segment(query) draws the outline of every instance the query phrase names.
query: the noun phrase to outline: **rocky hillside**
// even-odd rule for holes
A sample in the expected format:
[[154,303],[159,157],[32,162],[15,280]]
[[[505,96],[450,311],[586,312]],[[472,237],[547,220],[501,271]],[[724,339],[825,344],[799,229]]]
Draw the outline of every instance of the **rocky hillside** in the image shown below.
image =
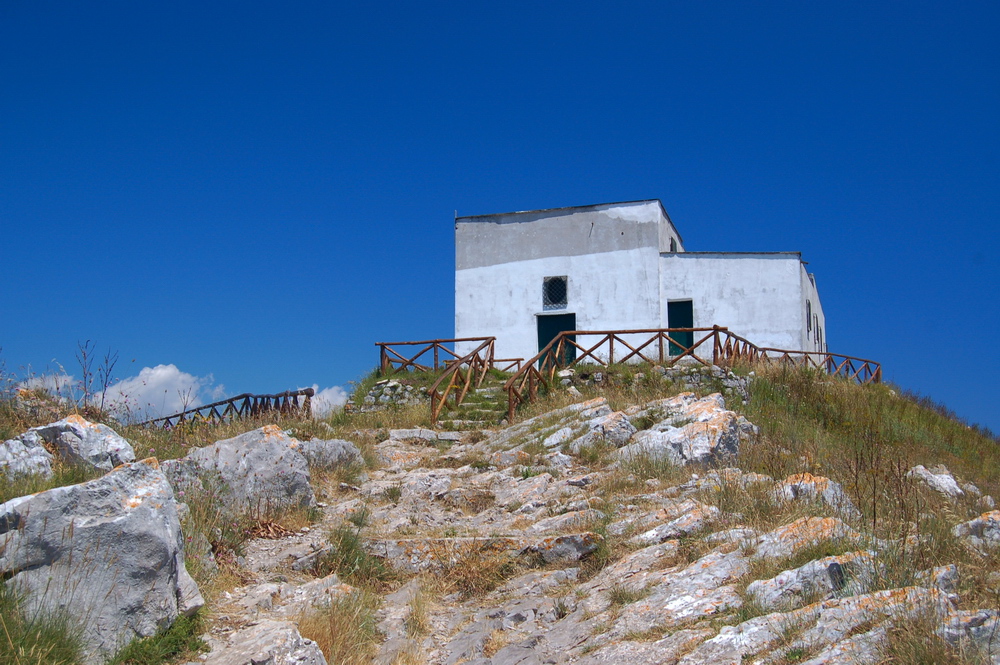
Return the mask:
[[67,608],[83,621],[83,661],[97,663],[114,657],[131,640],[162,634],[178,615],[197,615],[206,646],[163,658],[163,662],[250,663],[518,664],[547,663],[1000,663],[1000,511],[995,509],[997,443],[880,387],[859,387],[803,373],[741,378],[716,371],[678,379],[659,372],[631,373],[618,388],[566,381],[568,391],[513,426],[468,432],[364,427],[374,421],[346,419],[312,427],[315,437],[269,426],[193,450],[173,461],[135,461],[130,443],[81,419],[29,430],[0,446],[7,477],[50,474],[67,458],[98,466],[93,480],[14,499],[0,506],[0,571],[7,587],[19,589],[21,610]]

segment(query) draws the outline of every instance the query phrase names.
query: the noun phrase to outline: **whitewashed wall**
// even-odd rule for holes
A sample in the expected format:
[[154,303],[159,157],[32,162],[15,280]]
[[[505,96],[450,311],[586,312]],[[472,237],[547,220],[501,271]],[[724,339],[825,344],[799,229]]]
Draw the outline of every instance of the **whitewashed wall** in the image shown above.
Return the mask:
[[[496,355],[503,358],[516,357],[527,359],[537,354],[537,315],[574,313],[577,317],[577,328],[583,330],[611,330],[642,327],[657,328],[661,317],[660,310],[658,263],[659,256],[656,246],[596,254],[544,258],[459,270],[456,274],[456,337],[497,336]],[[568,276],[568,305],[565,309],[544,311],[542,288],[544,276]],[[460,350],[471,351],[471,345],[460,345]]]
[[[456,219],[456,337],[497,336],[497,358],[530,358],[538,352],[537,317],[574,312],[577,329],[594,331],[669,327],[668,301],[693,300],[694,327],[725,326],[757,345],[794,350],[820,350],[823,345],[816,340],[814,325],[822,327],[825,343],[826,325],[818,293],[798,253],[685,253],[680,237],[658,200],[461,218]],[[563,310],[543,310],[543,279],[558,276],[568,277],[568,306]],[[806,300],[817,319],[806,324]],[[471,351],[475,344],[459,344],[458,353]],[[665,252],[673,238],[677,253]]]
[[672,300],[693,300],[694,327],[722,326],[760,346],[798,350],[802,343],[802,332],[805,326],[801,276],[801,261],[798,253],[744,254],[687,252],[678,254],[664,254],[660,256],[661,274],[660,292],[664,302],[661,326],[668,327],[666,302]]
[[[814,278],[810,276],[803,264],[801,268],[802,299],[801,309],[803,325],[801,331],[802,344],[799,348],[803,350],[820,351],[827,351],[826,326],[825,318]],[[811,311],[812,319],[807,321],[807,311]],[[821,339],[817,339],[817,326],[822,335]]]

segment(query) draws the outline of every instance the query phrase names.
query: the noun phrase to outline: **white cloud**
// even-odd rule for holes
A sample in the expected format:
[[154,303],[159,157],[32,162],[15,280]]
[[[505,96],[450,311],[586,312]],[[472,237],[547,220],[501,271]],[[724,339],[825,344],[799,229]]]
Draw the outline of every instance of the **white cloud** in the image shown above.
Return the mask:
[[[180,370],[172,364],[153,367],[144,367],[137,376],[129,377],[109,387],[104,396],[105,407],[117,415],[139,419],[153,418],[176,413],[203,404],[206,396],[213,401],[224,396],[224,386],[215,386],[212,375],[198,377]],[[99,405],[101,396],[97,395],[93,402]]]
[[17,388],[23,388],[29,390],[43,390],[55,396],[66,398],[71,397],[74,389],[75,378],[71,375],[63,373],[59,374],[51,374],[31,377],[17,384]]
[[346,390],[340,386],[333,386],[320,390],[317,383],[312,386],[316,392],[311,401],[311,407],[313,416],[319,418],[329,415],[331,412],[340,408],[345,404],[348,398],[348,394]]

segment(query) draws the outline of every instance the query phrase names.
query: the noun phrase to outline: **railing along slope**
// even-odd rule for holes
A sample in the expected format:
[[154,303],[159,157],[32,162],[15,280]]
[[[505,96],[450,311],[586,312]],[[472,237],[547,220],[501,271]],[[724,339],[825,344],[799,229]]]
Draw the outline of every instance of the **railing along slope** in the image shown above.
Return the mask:
[[[605,331],[564,331],[558,335],[534,357],[527,361],[503,386],[508,395],[508,419],[512,422],[517,409],[522,403],[534,401],[540,388],[549,389],[556,371],[576,365],[586,360],[602,366],[632,361],[654,363],[671,367],[688,357],[706,366],[735,364],[778,363],[813,367],[863,383],[881,383],[881,365],[875,361],[828,352],[797,351],[760,347],[722,327],[714,326],[710,328],[675,328]],[[581,339],[597,337],[596,343],[581,344]],[[711,359],[705,357],[709,343],[711,343]],[[615,344],[619,346],[619,357],[615,357]]]
[[167,428],[191,421],[219,423],[239,419],[256,417],[271,413],[311,417],[311,399],[315,393],[313,387],[298,390],[266,395],[258,395],[247,393],[212,403],[188,409],[182,412],[145,421],[140,425],[152,425]]
[[[406,342],[376,342],[380,350],[379,372],[385,376],[411,371],[443,371],[428,391],[431,401],[432,422],[437,422],[443,409],[450,404],[451,408],[456,409],[461,405],[471,390],[481,386],[489,370],[494,369],[505,373],[521,371],[523,358],[496,358],[494,354],[496,337],[447,338]],[[467,354],[461,356],[448,345],[479,342],[477,346]]]

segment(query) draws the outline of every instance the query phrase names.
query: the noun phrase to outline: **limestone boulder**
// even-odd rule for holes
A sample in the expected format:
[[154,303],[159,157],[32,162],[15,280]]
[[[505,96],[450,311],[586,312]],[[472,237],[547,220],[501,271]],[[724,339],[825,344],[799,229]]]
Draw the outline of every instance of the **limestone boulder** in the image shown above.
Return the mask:
[[131,444],[106,425],[91,422],[74,413],[61,420],[42,426],[33,428],[0,446],[0,469],[5,469],[12,473],[41,473],[47,475],[51,473],[52,452],[71,464],[81,464],[108,471],[116,466],[136,460]]
[[[640,431],[632,436],[631,443],[619,449],[618,454],[621,459],[647,458],[669,461],[676,465],[701,464],[715,464],[738,457],[740,444],[756,432],[756,427],[734,412],[725,409],[724,399],[718,393],[699,399],[683,398],[684,396],[663,401],[659,408],[666,409],[667,416],[647,430]],[[651,408],[645,414],[657,412]]]
[[339,439],[322,440],[318,439],[299,441],[298,450],[306,459],[311,468],[328,469],[347,466],[360,465],[364,463],[360,450],[351,442]]
[[926,468],[922,465],[918,465],[909,470],[906,476],[920,481],[941,494],[950,498],[957,498],[963,496],[964,492],[947,468],[942,465],[929,469]]
[[834,517],[804,517],[761,536],[757,543],[752,559],[773,559],[789,557],[806,548],[827,541],[838,541],[858,544],[864,540],[863,536],[839,519]]
[[983,656],[982,662],[994,665],[1000,664],[1000,614],[995,610],[962,610],[951,613],[936,632],[951,645],[966,652]]
[[796,569],[784,571],[773,578],[755,581],[747,586],[746,593],[757,600],[762,607],[769,610],[782,609],[787,610],[815,600],[824,600],[838,595],[845,596],[867,592],[876,574],[873,554],[859,551],[836,556],[825,557],[808,563]]
[[327,661],[316,643],[301,636],[295,624],[288,621],[278,621],[267,619],[220,637],[210,637],[208,641],[211,650],[201,662],[207,665],[327,665]]
[[185,569],[183,542],[173,491],[154,459],[121,466],[98,479],[34,494],[0,504],[0,575],[27,595],[27,613],[60,610],[79,620],[88,663],[99,663],[136,638],[148,637],[172,624],[179,614],[191,615],[204,604],[196,584]]
[[615,447],[620,447],[626,444],[631,437],[637,430],[623,412],[615,412],[610,414],[594,418],[587,423],[591,433],[601,440]]
[[208,492],[219,499],[220,508],[233,512],[255,512],[260,514],[292,507],[310,507],[315,505],[314,493],[309,483],[310,475],[307,461],[301,450],[302,443],[289,436],[276,426],[269,425],[191,452],[185,458],[163,462],[162,467],[174,487],[180,491]]
[[690,504],[690,509],[677,516],[670,509],[662,509],[651,516],[655,517],[662,514],[667,520],[633,537],[630,542],[639,545],[650,545],[664,542],[670,539],[685,537],[704,530],[721,516],[721,511],[716,507],[689,500],[680,505]]
[[411,441],[416,440],[429,442],[437,440],[438,436],[436,432],[432,430],[420,428],[412,429],[394,429],[389,431],[389,441]]
[[958,525],[953,528],[952,533],[956,538],[961,538],[966,540],[975,547],[993,549],[1000,547],[1000,510],[995,510],[983,514],[972,520]]
[[[866,662],[877,644],[876,639],[858,639],[869,632],[899,621],[928,616],[946,617],[952,609],[950,601],[938,590],[919,587],[907,587],[818,602],[787,613],[774,613],[754,618],[734,626],[723,627],[716,636],[703,643],[679,661],[684,665],[693,665],[705,663],[732,663],[736,665],[745,661],[744,657],[778,648],[819,650],[828,655],[805,661],[812,664]],[[788,626],[796,627],[796,637],[788,643]],[[858,632],[861,627],[867,628],[865,633]]]
[[790,476],[780,483],[775,489],[776,499],[784,501],[792,501],[801,500],[819,502],[827,505],[843,515],[855,517],[861,515],[840,484],[828,478],[807,473],[801,473]]
[[563,427],[546,437],[543,441],[543,445],[547,448],[553,448],[559,446],[572,440],[575,431],[569,427]]
[[37,475],[51,476],[53,457],[43,445],[41,437],[35,432],[29,431],[0,444],[0,475],[14,476],[19,475]]

